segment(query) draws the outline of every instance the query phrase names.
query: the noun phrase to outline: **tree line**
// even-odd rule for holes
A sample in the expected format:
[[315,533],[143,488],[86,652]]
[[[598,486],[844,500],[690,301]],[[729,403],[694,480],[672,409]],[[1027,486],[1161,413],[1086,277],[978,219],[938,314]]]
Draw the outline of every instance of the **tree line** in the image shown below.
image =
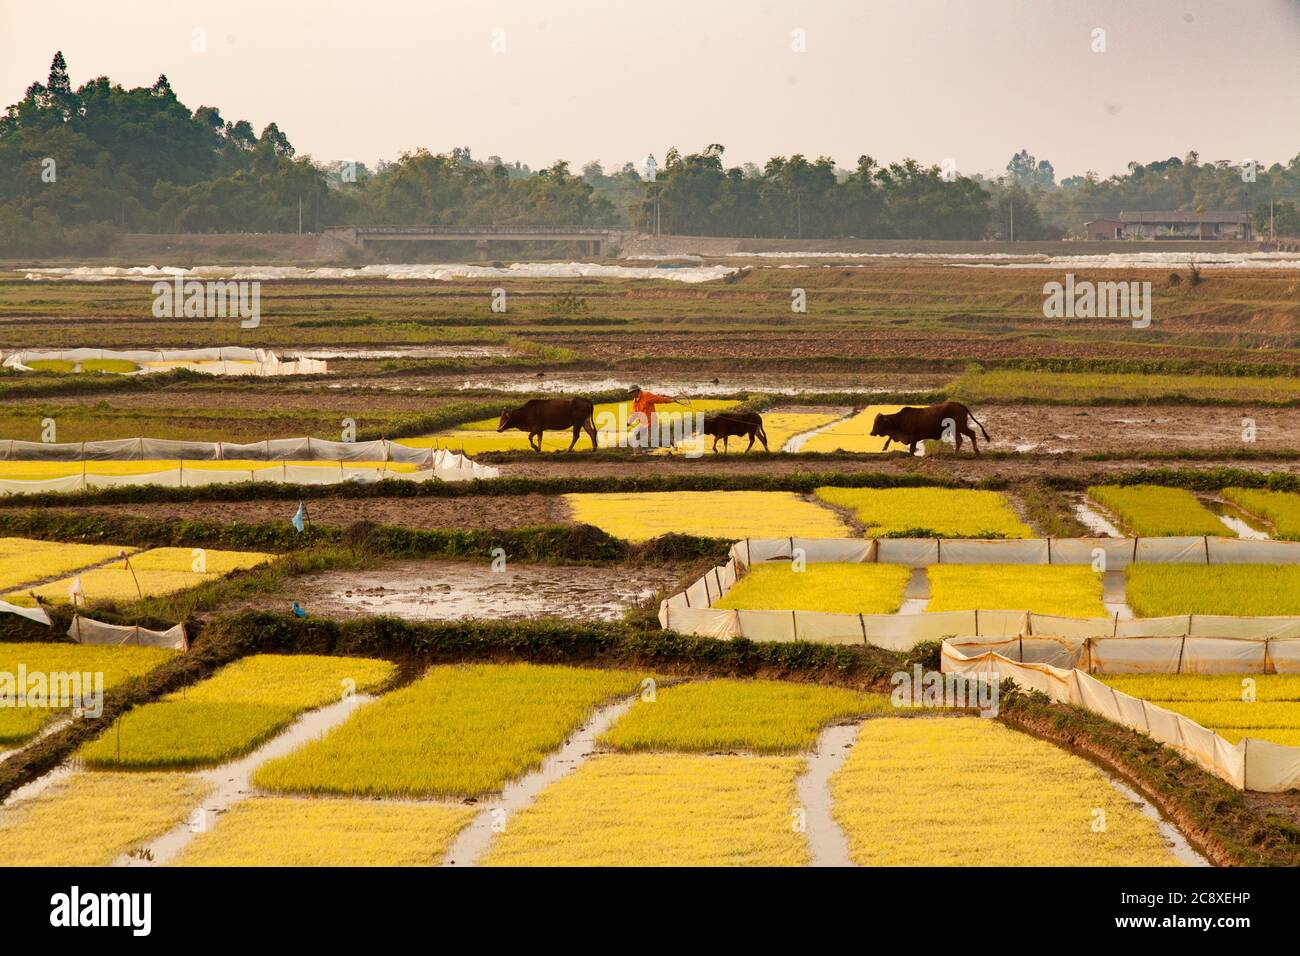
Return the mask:
[[163,75],[150,87],[124,88],[102,76],[73,89],[62,53],[55,55],[46,82],[33,83],[0,120],[0,255],[90,254],[102,251],[118,232],[312,232],[329,225],[399,223],[622,226],[645,232],[778,238],[987,239],[1014,238],[1047,239],[1078,233],[1083,221],[1132,209],[1247,209],[1264,230],[1271,198],[1279,235],[1300,235],[1300,157],[1272,166],[1223,162],[1202,163],[1195,153],[1147,164],[1131,163],[1126,173],[1103,179],[1091,173],[1057,183],[1052,164],[1020,150],[997,178],[961,174],[948,165],[928,166],[911,159],[885,164],[863,154],[852,169],[842,169],[829,157],[773,157],[764,165],[725,166],[721,144],[685,155],[670,147],[660,164],[639,169],[630,162],[611,174],[593,162],[575,174],[563,160],[539,171],[492,156],[479,161],[464,147],[441,153],[418,149],[374,170],[348,161],[319,162],[299,154],[274,121],[258,132],[245,120],[228,120],[214,106],[185,107]]

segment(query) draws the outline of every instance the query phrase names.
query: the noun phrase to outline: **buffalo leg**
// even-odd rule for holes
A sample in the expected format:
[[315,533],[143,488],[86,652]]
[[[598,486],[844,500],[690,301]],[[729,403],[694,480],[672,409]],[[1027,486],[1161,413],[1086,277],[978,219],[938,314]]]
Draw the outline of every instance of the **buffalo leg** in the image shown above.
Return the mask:
[[582,425],[573,425],[572,438],[571,443],[566,452],[572,451],[580,436],[582,431]]
[[529,432],[529,444],[536,452],[541,453],[542,451],[542,433],[538,432],[537,433]]
[[915,457],[917,443],[913,442],[909,444],[909,454]]
[[961,449],[963,437],[962,432],[959,430],[954,432],[954,449],[955,453],[959,453]]
[[714,436],[712,445],[712,449],[713,453],[717,453],[717,449],[716,446],[718,441],[718,437]]
[[886,436],[886,440],[882,448],[882,452],[887,451],[892,440],[892,439]]
[[755,442],[755,435],[751,432],[749,435],[749,442],[747,447],[745,451],[746,454],[751,450]]
[[590,418],[583,426],[591,441],[593,450],[597,450],[598,446],[597,435],[596,429]]

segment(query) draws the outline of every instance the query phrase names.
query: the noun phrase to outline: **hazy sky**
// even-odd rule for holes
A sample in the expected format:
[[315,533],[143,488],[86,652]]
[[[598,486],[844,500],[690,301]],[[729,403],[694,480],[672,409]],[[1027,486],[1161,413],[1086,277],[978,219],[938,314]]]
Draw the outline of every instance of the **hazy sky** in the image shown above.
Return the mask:
[[[865,152],[884,162],[911,156],[930,164],[951,157],[963,173],[1000,171],[1019,147],[1054,163],[1059,178],[1091,169],[1108,176],[1133,159],[1148,161],[1197,149],[1204,159],[1284,161],[1300,152],[1300,0],[649,0],[640,4],[620,0],[214,0],[43,0],[39,3],[0,0],[0,98],[15,103],[31,81],[44,79],[54,50],[64,50],[75,86],[103,73],[125,86],[148,85],[164,71],[186,106],[216,105],[225,118],[278,123],[298,149],[319,159],[390,159],[421,145],[440,152],[465,144],[480,158],[493,154],[539,167],[563,157],[577,166],[595,157],[611,168],[676,145],[683,153],[721,142],[728,165],[796,152],[829,156],[848,168]],[[1095,28],[1105,29],[1106,52],[1092,52]],[[804,30],[806,52],[794,52],[794,30]],[[207,50],[194,52],[195,30],[203,31]]]

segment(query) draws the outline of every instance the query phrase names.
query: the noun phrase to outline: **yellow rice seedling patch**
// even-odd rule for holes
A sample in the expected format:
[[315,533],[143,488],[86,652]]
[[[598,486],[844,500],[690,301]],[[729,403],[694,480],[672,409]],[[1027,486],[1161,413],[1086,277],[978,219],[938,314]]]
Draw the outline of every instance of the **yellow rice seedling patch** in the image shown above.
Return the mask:
[[1194,674],[1132,674],[1128,675],[1096,675],[1099,680],[1116,689],[1134,696],[1158,702],[1195,701],[1239,701],[1248,687],[1253,691],[1258,701],[1300,701],[1300,674],[1281,674],[1263,675],[1229,674],[1204,675]]
[[898,611],[911,573],[910,569],[901,565],[866,563],[808,563],[803,571],[795,572],[791,564],[784,562],[755,563],[714,607],[722,609],[814,611],[857,614],[888,614]]
[[259,768],[253,782],[262,789],[284,793],[414,797],[470,797],[493,792],[537,765],[587,720],[595,706],[630,693],[638,686],[642,676],[629,672],[518,664],[435,666],[419,680],[364,708],[323,738]]
[[[157,460],[77,462],[6,461],[0,461],[0,480],[35,481],[88,474],[102,476],[128,476],[172,471],[182,467],[182,462],[174,459]],[[287,461],[233,460],[203,461],[185,460],[183,466],[184,471],[260,471],[301,466],[340,469],[337,461]],[[393,472],[410,472],[417,468],[411,464],[374,462],[347,462],[347,468],[384,468]]]
[[131,711],[78,752],[90,767],[158,768],[216,765],[248,752],[290,723],[300,713],[342,699],[346,694],[372,691],[392,679],[396,666],[386,661],[358,658],[305,655],[253,655],[229,664],[207,680]]
[[791,826],[791,812],[798,804],[794,781],[804,766],[803,758],[665,755],[605,755],[594,756],[573,773],[544,790],[531,807],[510,819],[505,830],[494,838],[484,865],[494,866],[806,866],[809,855],[804,837]]
[[966,610],[1029,610],[1040,614],[1073,617],[1106,617],[1101,575],[1085,566],[1050,565],[1007,565],[975,564],[971,565],[932,565],[927,570],[932,595],[926,612]]
[[192,840],[176,863],[183,866],[428,866],[439,862],[458,832],[470,823],[476,812],[474,807],[351,799],[259,797],[237,803],[221,817],[214,828]]
[[[126,569],[99,568],[81,573],[79,576],[87,604],[104,601],[124,602],[173,593],[193,587],[219,576],[197,574],[187,571],[139,570],[134,575]],[[74,580],[70,577],[34,588],[4,596],[4,600],[22,606],[34,606],[36,602],[31,595],[35,594],[48,603],[57,604],[70,602],[69,590]]]
[[76,773],[53,784],[36,796],[0,810],[0,866],[104,866],[186,820],[193,808],[207,796],[211,786],[189,775],[149,773]]
[[889,697],[843,689],[774,681],[712,680],[671,686],[658,690],[653,701],[642,699],[601,738],[601,743],[622,751],[716,751],[741,750],[759,753],[788,753],[812,749],[822,728],[834,720],[888,711]]
[[[124,549],[113,545],[96,545],[15,538],[0,539],[0,589],[15,588],[28,583],[49,579],[79,569],[108,561],[116,557]],[[135,552],[135,548],[126,548],[127,553]]]
[[1019,520],[1004,496],[997,492],[938,488],[899,488],[893,489],[841,488],[828,486],[815,489],[818,498],[836,506],[851,509],[862,524],[868,537],[919,537],[1025,539],[1033,537],[1033,530]]
[[[263,553],[168,547],[154,549],[130,557],[130,568],[121,561],[78,574],[87,603],[110,600],[120,602],[173,593],[193,587],[236,570],[250,568],[274,559],[276,555]],[[68,603],[73,577],[68,577],[36,588],[8,595],[4,599],[23,606],[33,606],[32,592],[50,603]],[[194,571],[195,566],[206,568],[203,572]]]
[[[151,549],[130,557],[130,565],[138,571],[144,570],[193,571],[201,568],[203,573],[223,575],[238,570],[248,569],[275,559],[276,555],[270,553],[175,547],[160,547]],[[116,562],[108,567],[125,569],[126,565],[122,562]]]
[[1262,740],[1272,743],[1285,746],[1300,746],[1300,727],[1280,728],[1249,728],[1212,726],[1207,728],[1234,745],[1248,737],[1253,740]]
[[641,542],[670,532],[728,539],[798,536],[814,538],[849,537],[854,533],[832,512],[789,492],[743,491],[684,491],[636,493],[581,493],[564,495],[576,522],[596,525],[615,537]]
[[[403,444],[419,447],[447,448],[470,455],[482,452],[529,450],[527,433],[516,430],[496,433],[500,416],[469,423],[431,435],[401,440]],[[598,447],[617,447],[626,433],[626,424],[631,411],[630,402],[596,404],[593,415],[598,434]],[[739,402],[735,400],[700,399],[691,401],[690,405],[672,403],[658,406],[655,413],[660,415],[676,413],[693,416],[697,412],[708,412],[736,406]],[[542,445],[543,451],[565,451],[572,440],[572,430],[554,430],[543,433]],[[583,432],[575,449],[590,448],[590,438]],[[604,427],[613,422],[614,428]]]
[[1221,492],[1223,498],[1237,505],[1244,510],[1269,522],[1275,531],[1273,537],[1286,540],[1300,540],[1300,494],[1255,489],[1229,488]]
[[[882,453],[886,438],[870,436],[875,416],[879,414],[891,414],[906,406],[896,405],[870,405],[836,425],[810,438],[802,447],[802,452],[833,452]],[[893,444],[891,450],[901,447],[906,453],[906,447]]]
[[1205,614],[1259,616],[1300,614],[1300,565],[1221,565],[1139,564],[1126,568],[1126,600],[1137,615],[1143,617],[1186,614]]
[[[862,866],[1175,866],[1176,861],[1154,824],[1111,786],[1099,769],[1080,758],[990,720],[975,718],[884,718],[865,721],[844,766],[831,779],[834,815],[848,836],[852,860]],[[1097,808],[1104,812],[1104,830],[1097,831]]]
[[1116,515],[1128,533],[1139,536],[1188,536],[1203,535],[1231,537],[1236,535],[1190,492],[1184,489],[1149,485],[1118,486],[1117,485],[1089,486],[1087,496]]
[[[1300,675],[1206,675],[1160,674],[1156,675],[1108,675],[1099,678],[1116,689],[1153,702],[1164,708],[1178,712],[1234,743],[1246,737],[1287,745],[1300,745]],[[1255,700],[1244,699],[1253,693]]]
[[[0,744],[21,743],[33,737],[47,722],[68,709],[62,702],[44,698],[45,703],[35,707],[31,683],[32,675],[43,675],[47,692],[55,692],[50,683],[50,674],[82,674],[82,694],[94,691],[94,674],[103,674],[103,687],[106,691],[133,677],[147,673],[174,656],[177,652],[156,648],[67,644],[59,643],[0,643],[0,673],[11,675],[16,683],[20,667],[28,677],[27,700],[29,706],[0,708]],[[91,675],[88,685],[85,674]]]

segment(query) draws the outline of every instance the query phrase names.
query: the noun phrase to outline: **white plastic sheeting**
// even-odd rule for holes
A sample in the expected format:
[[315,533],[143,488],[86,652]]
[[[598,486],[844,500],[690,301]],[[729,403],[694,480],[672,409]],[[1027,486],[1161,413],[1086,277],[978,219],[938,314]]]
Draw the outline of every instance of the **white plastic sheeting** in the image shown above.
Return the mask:
[[696,283],[720,280],[739,271],[735,267],[715,265],[674,268],[634,267],[574,261],[570,262],[516,262],[504,267],[458,263],[436,264],[378,264],[354,268],[279,266],[200,266],[189,269],[174,267],[74,267],[29,268],[24,275],[28,281],[152,281],[175,278],[251,280],[257,281],[292,280],[366,280],[371,279],[449,281],[464,278],[609,278],[671,281]]
[[164,367],[147,367],[144,363],[182,363],[190,366],[193,371],[209,374],[267,377],[327,373],[327,362],[315,359],[301,358],[285,362],[272,351],[239,347],[174,350],[119,350],[84,348],[57,351],[47,350],[29,350],[7,354],[2,366],[25,372],[32,370],[28,363],[36,361],[70,361],[76,363],[94,360],[116,360],[132,362],[145,367],[126,374],[138,375],[166,371]]
[[[1128,539],[1101,538],[1005,540],[930,539],[811,539],[789,537],[770,539],[746,539],[731,546],[728,562],[712,569],[684,590],[660,602],[659,621],[664,628],[701,636],[772,641],[802,640],[838,644],[870,644],[903,651],[920,642],[959,635],[993,639],[1059,638],[1071,648],[1068,664],[1075,667],[1080,649],[1090,638],[1105,646],[1109,668],[1133,667],[1142,673],[1156,668],[1118,655],[1120,646],[1101,639],[1198,638],[1248,639],[1259,642],[1300,638],[1300,618],[1193,615],[1124,620],[1117,617],[1069,618],[1017,609],[874,615],[778,610],[725,610],[714,607],[751,564],[766,561],[790,562],[797,551],[806,562],[891,563],[919,568],[934,564],[1092,564],[1100,550],[1110,571],[1135,563],[1194,563],[1199,564],[1300,563],[1300,542],[1184,537]],[[1202,673],[1219,672],[1210,658],[1201,660],[1196,649],[1184,665]],[[1247,654],[1239,644],[1232,649]]]
[[29,608],[15,605],[0,599],[0,613],[12,613],[49,626],[51,621],[47,613],[42,608]]
[[1146,735],[1174,749],[1236,788],[1265,792],[1280,792],[1300,788],[1300,748],[1247,737],[1234,745],[1185,716],[1114,689],[1081,670],[1033,662],[1020,663],[993,650],[964,647],[953,641],[944,641],[941,666],[944,673],[997,674],[1000,679],[1010,678],[1023,687],[1039,691],[1053,700],[1077,706]]
[[80,644],[145,646],[187,651],[189,646],[187,637],[183,624],[178,624],[165,631],[155,631],[136,626],[113,625],[76,615],[68,629],[68,636]]
[[[0,494],[63,492],[131,485],[160,485],[168,487],[190,487],[248,481],[312,485],[378,481],[383,479],[459,481],[498,478],[501,472],[448,449],[416,448],[387,440],[347,443],[308,438],[282,439],[247,444],[190,442],[140,438],[78,443],[0,442],[0,461],[140,461],[177,462],[177,467],[147,473],[113,476],[84,473],[47,479],[25,480],[0,479]],[[185,469],[186,461],[252,460],[282,463],[280,467],[253,469]],[[338,461],[339,469],[289,463],[307,461]],[[391,471],[388,464],[412,464],[415,471]]]

